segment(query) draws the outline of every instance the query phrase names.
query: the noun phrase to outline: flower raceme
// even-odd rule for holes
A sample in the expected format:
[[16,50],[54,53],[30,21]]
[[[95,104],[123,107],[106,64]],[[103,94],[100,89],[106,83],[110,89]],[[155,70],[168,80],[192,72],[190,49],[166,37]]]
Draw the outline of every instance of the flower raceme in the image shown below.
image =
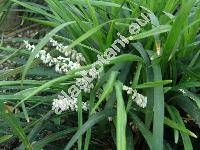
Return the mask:
[[[78,110],[78,104],[77,106],[78,101],[77,98],[68,98],[65,96],[63,96],[59,95],[57,99],[54,99],[52,104],[53,106],[52,105],[52,110],[54,110],[56,114],[60,114],[62,112],[67,110],[76,111]],[[88,104],[86,102],[82,102],[82,109],[85,111],[89,110],[88,109]],[[63,93],[62,91],[63,95],[65,95],[64,91]]]
[[57,48],[55,49],[62,53],[65,53],[63,54],[67,57],[69,57],[73,60],[79,63],[84,62],[86,61],[84,57],[81,53],[79,53],[75,50],[71,49],[66,51],[66,50],[68,47],[69,46],[65,46],[61,43],[58,43],[58,42],[51,38],[50,37],[50,42],[52,45],[53,46]]
[[130,87],[124,85],[123,87],[123,91],[124,89],[126,91],[128,95],[132,95],[132,97],[131,97],[134,102],[139,106],[142,108],[145,108],[147,104],[147,97],[142,95],[143,94],[139,94],[136,90],[134,90]]
[[[73,69],[76,69],[80,67],[82,62],[83,64],[85,61],[85,59],[82,54],[77,52],[74,50],[70,50],[66,52],[64,52],[64,49],[68,48],[66,47],[68,46],[64,46],[56,41],[52,39],[50,39],[50,43],[52,43],[52,46],[56,47],[56,51],[57,50],[60,52],[65,54],[65,57],[61,56],[56,57],[56,58],[51,56],[49,52],[48,54],[45,50],[40,50],[38,54],[34,57],[37,58],[38,58],[45,64],[46,64],[51,67],[52,66],[54,65],[55,67],[55,71],[59,73],[65,73],[65,74],[69,71]],[[35,47],[34,45],[29,44],[29,42],[25,40],[24,41],[25,46],[30,52],[34,51]]]

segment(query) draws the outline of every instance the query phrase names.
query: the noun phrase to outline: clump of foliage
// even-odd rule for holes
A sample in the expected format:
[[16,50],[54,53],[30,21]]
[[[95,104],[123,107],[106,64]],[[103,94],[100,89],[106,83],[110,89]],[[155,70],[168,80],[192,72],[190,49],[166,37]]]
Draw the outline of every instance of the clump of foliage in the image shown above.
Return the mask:
[[[0,3],[0,23],[3,24],[11,6],[16,6],[11,10],[17,13],[22,22],[15,31],[2,32],[2,37],[0,49],[1,66],[0,75],[0,148],[11,149],[71,149],[75,148],[82,149],[117,149],[121,150],[146,149],[158,150],[167,149],[183,149],[188,150],[200,148],[199,138],[200,116],[200,52],[199,48],[200,40],[200,4],[198,0],[181,1],[177,0],[151,0],[147,1],[143,0],[112,0],[108,1],[88,0],[48,0],[42,1],[34,0],[30,1],[22,0],[4,0],[5,4]],[[68,88],[76,82],[77,74],[82,70],[88,70],[97,59],[97,54],[102,53],[118,38],[118,31],[130,40],[129,44],[121,48],[120,54],[110,61],[110,64],[106,64],[98,79],[93,82],[94,86],[89,93],[82,92],[78,97],[78,111],[64,111],[60,114],[56,114],[51,110],[53,101],[61,91],[67,92]],[[56,72],[54,68],[48,66],[39,59],[35,59],[37,53],[43,49],[47,49],[52,56],[60,55],[57,50],[48,43],[52,37],[64,45],[68,45],[68,49],[72,48],[83,55],[86,60],[78,69],[73,69],[64,74]],[[139,33],[130,38],[129,25],[139,18],[142,12],[147,14],[151,22],[142,28]],[[130,87],[148,98],[146,108],[139,107],[123,89],[123,85]],[[31,42],[35,46],[33,51],[28,51],[24,44],[23,40]],[[81,106],[82,102],[88,102],[89,111],[83,111]],[[25,30],[30,36],[25,35]],[[100,89],[100,94],[96,96]],[[21,34],[17,37],[12,36]]]

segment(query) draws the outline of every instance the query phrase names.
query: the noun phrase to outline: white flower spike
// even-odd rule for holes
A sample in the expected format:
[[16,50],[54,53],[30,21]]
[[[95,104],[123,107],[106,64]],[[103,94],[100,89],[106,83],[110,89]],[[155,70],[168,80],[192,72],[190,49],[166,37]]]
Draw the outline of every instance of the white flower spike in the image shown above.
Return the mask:
[[126,91],[128,95],[132,95],[132,100],[135,101],[136,104],[142,108],[145,108],[147,104],[147,97],[142,95],[142,94],[137,93],[137,91],[132,89],[133,88],[123,85],[123,90],[125,90]]

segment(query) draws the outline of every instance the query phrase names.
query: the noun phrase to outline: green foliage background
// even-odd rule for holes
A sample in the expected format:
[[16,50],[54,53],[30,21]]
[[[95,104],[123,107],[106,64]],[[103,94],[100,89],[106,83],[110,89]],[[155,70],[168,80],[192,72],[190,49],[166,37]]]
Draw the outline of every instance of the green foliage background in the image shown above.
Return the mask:
[[[13,69],[0,70],[0,147],[8,147],[11,142],[12,148],[25,149],[71,149],[75,147],[79,149],[117,149],[121,150],[146,149],[158,150],[167,149],[200,149],[199,135],[200,119],[200,60],[199,56],[200,32],[200,0],[112,0],[108,1],[88,0],[48,0],[40,1],[34,0],[30,1],[22,0],[5,0],[0,3],[0,25],[4,26],[5,20],[11,11],[17,13],[22,21],[19,28],[25,26],[33,24],[40,25],[39,34],[30,40],[25,37],[17,38],[2,39],[0,49],[2,53],[0,63],[1,64],[8,60],[17,61],[19,65]],[[134,35],[128,46],[121,48],[121,53],[111,61],[109,65],[105,65],[104,70],[99,80],[95,81],[95,88],[88,94],[83,93],[79,96],[79,107],[78,112],[64,112],[58,116],[51,111],[52,101],[61,90],[66,91],[69,86],[73,84],[76,77],[75,73],[85,69],[89,69],[95,60],[98,53],[103,52],[109,47],[117,37],[117,31],[129,38],[128,26],[142,13],[146,13],[152,22],[141,28],[140,34]],[[55,38],[64,44],[83,53],[88,62],[79,69],[70,71],[67,75],[59,75],[53,70],[42,65],[39,60],[34,59],[35,55],[46,45],[51,37]],[[146,109],[139,108],[122,90],[122,83],[130,86],[147,96],[148,102]],[[6,47],[6,42],[13,44],[22,42],[28,40],[36,44],[36,49],[32,54],[22,47],[18,48],[14,46],[10,48]],[[90,105],[90,112],[82,112],[80,101],[87,101]],[[99,101],[95,96],[98,89],[103,87],[103,92]],[[95,114],[91,113],[97,103],[101,110]],[[107,117],[112,117],[113,121],[109,122]],[[14,10],[10,10],[11,6],[16,6]],[[9,79],[15,75],[14,81]],[[184,94],[178,89],[184,89]],[[7,33],[2,32],[2,37]],[[14,107],[15,111],[9,110]],[[160,51],[161,55],[157,55]]]

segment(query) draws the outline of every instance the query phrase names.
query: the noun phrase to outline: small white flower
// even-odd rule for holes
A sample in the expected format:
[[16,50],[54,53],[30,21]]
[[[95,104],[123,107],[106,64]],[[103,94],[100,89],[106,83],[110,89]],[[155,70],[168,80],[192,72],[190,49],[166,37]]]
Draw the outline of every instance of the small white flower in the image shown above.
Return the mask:
[[24,40],[25,47],[30,51],[34,51],[35,47],[34,45],[30,45],[28,41]]
[[69,47],[67,46],[63,46],[63,49],[67,49]]
[[127,92],[128,88],[128,87],[124,85],[123,84],[123,88],[122,86],[123,90],[126,90]]
[[56,114],[60,114],[63,110],[64,112],[67,106],[67,101],[66,103],[65,99],[54,99],[52,104],[53,106],[52,105],[52,110],[54,110]]
[[90,69],[89,69],[88,73],[91,77],[95,78],[99,78],[99,72],[93,67]]
[[130,88],[128,88],[127,93],[128,94],[132,94],[133,90]]
[[66,51],[65,54],[65,56],[70,56],[72,51]]
[[114,119],[112,117],[108,117],[109,122],[110,122]]
[[40,56],[40,54],[38,52],[35,57],[35,58],[39,58]]
[[[55,71],[59,73],[66,73],[71,70],[74,69],[76,69],[81,66],[79,62],[74,62],[69,58],[64,57],[60,56],[56,58],[53,57],[49,54],[51,53],[48,53],[44,50],[40,50],[38,54],[34,57],[36,58],[40,58],[43,63],[49,65],[47,66],[51,66],[55,65]],[[63,45],[58,43],[58,42],[52,39],[50,39],[50,42],[54,45],[52,46],[56,46],[56,50],[57,49],[60,51],[62,51],[63,47]],[[25,47],[30,51],[34,51],[35,47],[34,45],[30,45],[28,41],[24,40]]]
[[184,95],[186,93],[185,90],[181,89],[178,90],[181,91]]
[[60,68],[60,64],[58,62],[55,66],[55,71],[61,73],[62,73],[61,69]]
[[128,94],[132,94],[133,93],[133,89],[130,87],[126,87],[128,86],[123,85],[122,89],[123,87],[123,91],[124,89],[127,93]]
[[145,108],[147,104],[147,97],[142,95],[143,94],[135,93],[134,97],[131,98],[136,102],[137,105],[143,108]]
[[80,53],[77,52],[77,51],[70,49],[66,51],[66,49],[69,47],[67,46],[62,45],[64,44],[59,43],[53,39],[51,37],[50,42],[51,44],[52,42],[52,46],[56,47],[56,50],[60,51],[58,52],[65,53],[63,54],[67,57],[71,57],[71,59],[77,61],[78,63],[83,62],[85,62],[85,60],[84,56]]
[[57,44],[56,47],[57,50],[60,51],[62,50],[62,44]]
[[[77,106],[78,101],[77,98],[73,98],[69,97],[67,98],[63,96],[58,96],[58,98],[53,100],[52,106],[52,110],[54,110],[56,114],[60,114],[62,112],[67,110],[76,111],[78,110],[78,104]],[[85,111],[89,110],[88,109],[88,104],[86,102],[82,102],[82,109]]]
[[135,100],[135,103],[139,106],[143,108],[145,108],[147,104],[147,97],[142,95],[142,94],[137,93],[137,91],[132,89],[133,88],[124,85],[123,87],[123,91],[124,89],[127,93],[128,94],[130,95],[131,93],[132,97],[131,97],[134,102]]
[[76,85],[82,90],[84,90],[84,92],[89,93],[92,88],[94,88],[94,85],[93,84],[88,82],[88,81],[83,78],[77,78],[76,81]]

